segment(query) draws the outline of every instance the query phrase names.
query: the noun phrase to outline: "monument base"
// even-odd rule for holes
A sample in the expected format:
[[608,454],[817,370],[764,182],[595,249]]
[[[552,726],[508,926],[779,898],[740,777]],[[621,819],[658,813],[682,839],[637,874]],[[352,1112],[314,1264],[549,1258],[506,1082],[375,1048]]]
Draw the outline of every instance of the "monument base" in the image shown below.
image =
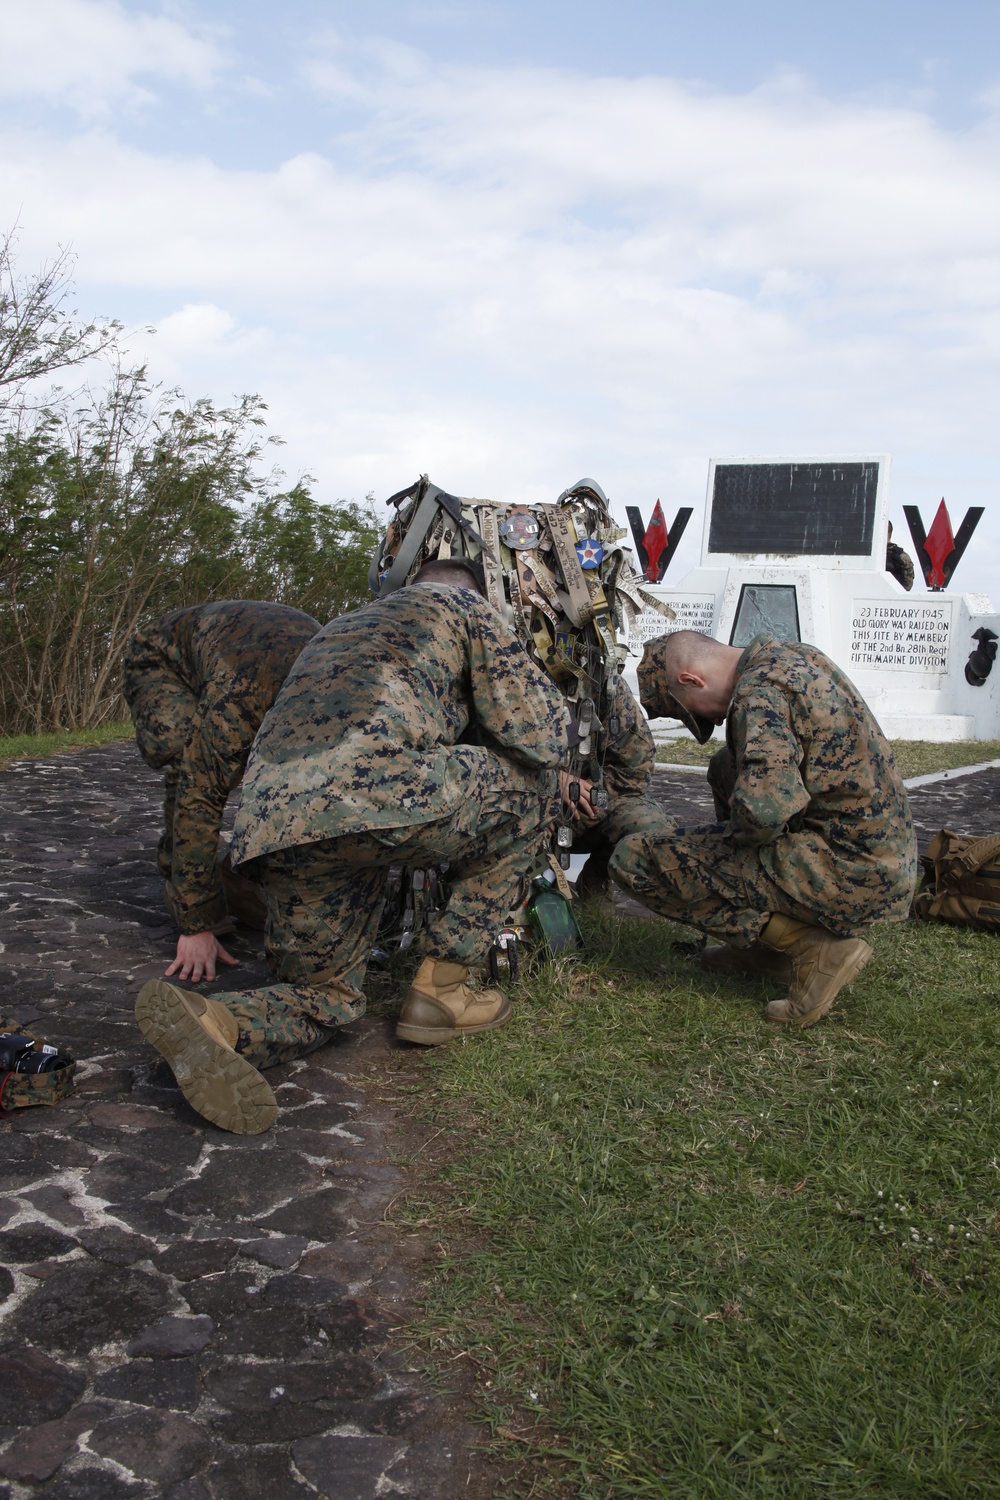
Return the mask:
[[943,743],[974,740],[985,737],[977,734],[975,716],[939,714],[894,714],[890,713],[877,716],[883,733],[888,740],[910,740]]

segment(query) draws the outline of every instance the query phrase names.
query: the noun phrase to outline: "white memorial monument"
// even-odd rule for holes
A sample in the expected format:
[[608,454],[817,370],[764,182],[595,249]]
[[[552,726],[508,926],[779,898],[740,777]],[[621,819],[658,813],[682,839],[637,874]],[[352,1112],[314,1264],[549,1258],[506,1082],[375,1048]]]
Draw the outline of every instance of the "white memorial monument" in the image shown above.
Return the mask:
[[[679,628],[694,628],[741,647],[760,631],[817,645],[853,679],[888,738],[942,741],[1000,739],[1000,665],[978,686],[966,679],[966,664],[979,643],[973,633],[982,626],[1000,635],[1000,620],[986,595],[919,590],[922,579],[918,561],[914,589],[909,593],[886,570],[890,461],[886,457],[727,459],[710,462],[700,565],[677,582],[645,586],[677,612],[672,623],[651,611],[639,617],[632,640],[631,679],[645,640]],[[654,721],[654,733],[669,728],[671,720]]]

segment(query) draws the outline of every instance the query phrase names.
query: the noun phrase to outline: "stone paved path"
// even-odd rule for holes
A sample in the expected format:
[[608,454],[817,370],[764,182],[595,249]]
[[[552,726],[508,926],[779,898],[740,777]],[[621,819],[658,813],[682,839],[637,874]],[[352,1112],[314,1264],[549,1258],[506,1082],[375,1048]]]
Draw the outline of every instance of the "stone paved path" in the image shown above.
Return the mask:
[[[465,1422],[460,1402],[436,1395],[414,1371],[398,1332],[415,1279],[426,1267],[422,1246],[382,1223],[385,1211],[407,1182],[398,1158],[420,1148],[382,1095],[391,1041],[388,1023],[371,1018],[348,1030],[339,1044],[270,1074],[282,1110],[278,1125],[264,1137],[243,1138],[216,1131],[188,1108],[167,1069],[138,1034],[131,1011],[140,983],[161,973],[175,942],[151,858],[158,833],[159,783],[129,744],[12,765],[0,774],[0,1012],[73,1048],[81,1062],[77,1095],[55,1108],[17,1111],[0,1126],[0,1496],[84,1500],[163,1495],[171,1500],[265,1500],[493,1497],[497,1480],[472,1455],[482,1433]],[[236,940],[241,982],[266,982],[256,933]],[[230,975],[213,989],[236,987]]]

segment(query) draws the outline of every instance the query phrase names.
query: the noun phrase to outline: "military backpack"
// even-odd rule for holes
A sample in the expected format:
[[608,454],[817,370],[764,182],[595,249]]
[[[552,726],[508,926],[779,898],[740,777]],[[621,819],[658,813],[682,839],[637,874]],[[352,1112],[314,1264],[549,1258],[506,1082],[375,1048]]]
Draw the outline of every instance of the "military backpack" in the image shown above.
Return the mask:
[[973,838],[945,829],[937,834],[921,859],[923,878],[912,905],[913,915],[921,919],[942,921],[1000,933],[1000,835]]

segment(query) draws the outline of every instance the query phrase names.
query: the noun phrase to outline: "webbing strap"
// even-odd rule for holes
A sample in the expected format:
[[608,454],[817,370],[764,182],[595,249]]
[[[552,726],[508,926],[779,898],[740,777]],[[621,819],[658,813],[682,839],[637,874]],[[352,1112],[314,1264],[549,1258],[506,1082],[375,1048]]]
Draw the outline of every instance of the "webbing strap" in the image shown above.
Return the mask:
[[416,555],[427,537],[439,509],[438,492],[431,486],[425,493],[419,504],[390,568],[379,589],[379,596],[383,597],[403,586]]
[[566,586],[565,611],[572,624],[579,629],[588,624],[593,617],[594,610],[584,573],[575,549],[577,540],[570,516],[563,509],[556,509],[550,517],[550,526],[553,542]]
[[516,554],[515,562],[522,599],[527,600],[551,620],[553,625],[558,628],[559,616],[550,604],[539,586],[533,553],[518,550]]
[[975,840],[960,854],[945,857],[942,863],[959,865],[970,873],[978,870],[1000,852],[1000,835],[991,835]]
[[488,600],[491,605],[500,615],[504,616],[504,596],[500,579],[498,530],[496,513],[492,506],[484,506],[479,516],[479,523],[485,547],[481,560],[483,566]]

